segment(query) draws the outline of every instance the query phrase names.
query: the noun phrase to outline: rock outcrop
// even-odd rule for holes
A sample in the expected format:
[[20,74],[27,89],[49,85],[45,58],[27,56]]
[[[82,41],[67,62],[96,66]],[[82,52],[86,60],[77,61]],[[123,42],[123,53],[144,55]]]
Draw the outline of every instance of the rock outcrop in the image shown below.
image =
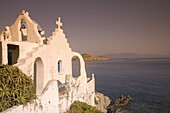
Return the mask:
[[111,104],[107,107],[107,113],[131,113],[128,109],[127,105],[129,105],[129,104],[132,100],[132,99],[129,95],[127,96],[122,96],[124,95],[121,96],[117,99]]
[[95,100],[96,108],[101,111],[105,113],[107,113],[107,109],[106,109],[108,105],[109,105],[111,101],[110,98],[101,93],[97,92],[96,91]]

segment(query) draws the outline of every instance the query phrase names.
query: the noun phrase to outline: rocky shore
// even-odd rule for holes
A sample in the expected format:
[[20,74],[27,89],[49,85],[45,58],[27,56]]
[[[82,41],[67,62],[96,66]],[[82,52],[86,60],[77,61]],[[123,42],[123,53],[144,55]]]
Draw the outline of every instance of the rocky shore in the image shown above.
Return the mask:
[[107,113],[107,108],[109,105],[111,101],[111,99],[103,94],[98,92],[96,92],[95,100],[96,108],[101,111],[105,113]]
[[132,99],[129,95],[127,96],[122,96],[124,95],[121,96],[113,102],[107,107],[107,113],[131,113],[128,107],[128,106],[132,100]]
[[111,101],[111,99],[103,94],[98,92],[96,92],[95,100],[96,108],[101,111],[105,113],[131,113],[130,107],[129,106],[132,100],[131,96],[127,95],[129,96],[123,96],[123,95],[121,96],[117,99],[113,101]]

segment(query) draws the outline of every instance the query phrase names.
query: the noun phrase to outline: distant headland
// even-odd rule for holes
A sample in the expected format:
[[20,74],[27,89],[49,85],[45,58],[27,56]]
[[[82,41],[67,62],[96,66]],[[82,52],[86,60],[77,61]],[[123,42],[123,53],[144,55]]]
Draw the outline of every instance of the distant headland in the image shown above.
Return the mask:
[[[87,61],[100,61],[107,60],[111,60],[111,58],[104,56],[96,56],[88,53],[84,53],[82,54],[81,54],[84,60]],[[76,56],[74,59],[73,57],[73,60],[77,60]]]
[[[113,54],[115,53],[111,54],[107,54],[100,56],[93,55],[89,53],[85,53],[81,54],[81,55],[85,61],[103,61],[105,60],[118,59],[116,58],[120,59],[124,59],[139,58],[170,58],[169,56],[154,55],[152,54],[144,54],[130,53],[117,53]],[[73,57],[73,60],[78,60],[78,59],[77,57]]]
[[110,58],[114,58],[112,59],[117,58],[170,58],[170,55],[166,54],[168,55],[151,54],[145,54],[131,53],[110,53],[108,54],[102,55]]

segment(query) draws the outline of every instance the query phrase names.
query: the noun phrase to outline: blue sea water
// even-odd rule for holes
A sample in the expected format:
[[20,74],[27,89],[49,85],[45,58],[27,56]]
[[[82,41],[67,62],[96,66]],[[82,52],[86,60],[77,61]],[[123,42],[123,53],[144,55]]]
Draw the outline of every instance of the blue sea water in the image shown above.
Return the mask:
[[130,106],[131,112],[136,113],[170,113],[170,59],[112,59],[114,60],[102,61],[90,61],[86,62],[86,68],[88,75],[91,75],[91,73],[95,73],[96,85],[96,91],[101,92],[108,96],[112,99],[114,100],[122,95],[130,95],[133,99],[133,100]]

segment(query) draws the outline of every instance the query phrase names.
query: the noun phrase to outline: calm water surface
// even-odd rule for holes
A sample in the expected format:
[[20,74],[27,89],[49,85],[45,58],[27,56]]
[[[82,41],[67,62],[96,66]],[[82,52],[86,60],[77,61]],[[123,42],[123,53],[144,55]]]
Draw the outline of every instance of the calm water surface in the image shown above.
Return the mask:
[[115,60],[103,61],[92,61],[86,62],[86,68],[88,75],[91,75],[91,73],[95,73],[96,83],[96,90],[103,93],[108,96],[112,99],[115,99],[122,95],[128,95],[132,96],[133,100],[132,104],[130,105],[132,113],[170,113],[170,59],[113,59]]

